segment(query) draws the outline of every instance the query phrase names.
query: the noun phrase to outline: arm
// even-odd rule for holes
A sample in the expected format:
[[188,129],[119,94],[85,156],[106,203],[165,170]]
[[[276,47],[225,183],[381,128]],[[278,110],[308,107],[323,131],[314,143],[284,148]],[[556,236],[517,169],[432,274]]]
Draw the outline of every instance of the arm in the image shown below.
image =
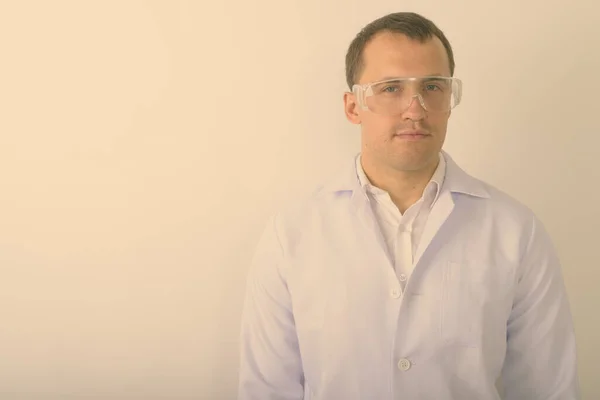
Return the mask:
[[508,322],[507,347],[506,359],[502,372],[506,400],[577,400],[581,398],[577,374],[576,345],[572,318],[566,291],[561,273],[561,266],[550,239],[539,220],[534,216],[529,242],[518,272],[516,293],[512,311]]
[[238,400],[302,400],[304,395],[302,368],[291,306],[291,301],[282,270],[283,251],[276,232],[275,220],[271,219],[258,244],[248,275],[241,330],[241,358]]

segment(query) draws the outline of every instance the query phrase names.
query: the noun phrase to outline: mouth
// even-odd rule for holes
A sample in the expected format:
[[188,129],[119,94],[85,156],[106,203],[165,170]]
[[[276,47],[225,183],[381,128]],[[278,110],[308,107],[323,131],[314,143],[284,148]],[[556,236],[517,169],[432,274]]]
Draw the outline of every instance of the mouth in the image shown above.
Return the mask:
[[427,138],[431,136],[431,135],[423,131],[417,130],[413,131],[407,131],[399,133],[393,136],[400,138],[401,139],[412,141],[422,140]]

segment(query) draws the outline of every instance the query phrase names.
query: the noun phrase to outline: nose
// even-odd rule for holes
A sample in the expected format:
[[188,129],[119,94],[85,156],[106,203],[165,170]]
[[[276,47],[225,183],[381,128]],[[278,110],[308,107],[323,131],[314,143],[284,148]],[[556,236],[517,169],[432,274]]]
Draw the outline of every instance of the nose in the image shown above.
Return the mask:
[[423,98],[420,94],[414,94],[410,99],[407,107],[403,114],[403,118],[416,121],[417,120],[421,120],[425,118],[426,114],[426,110]]

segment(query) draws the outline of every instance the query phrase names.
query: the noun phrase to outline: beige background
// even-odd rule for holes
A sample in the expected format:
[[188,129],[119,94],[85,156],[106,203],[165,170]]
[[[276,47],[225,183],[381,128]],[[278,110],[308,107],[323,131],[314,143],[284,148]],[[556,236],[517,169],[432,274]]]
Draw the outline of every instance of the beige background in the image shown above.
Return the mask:
[[343,117],[344,55],[350,39],[365,23],[388,12],[403,10],[422,12],[445,30],[456,51],[457,75],[465,81],[464,101],[452,116],[446,148],[466,170],[500,187],[530,205],[546,223],[559,250],[572,303],[580,349],[581,381],[586,399],[600,398],[600,382],[596,377],[600,348],[600,324],[595,320],[600,300],[598,289],[599,166],[595,157],[599,144],[600,7],[591,0],[555,1],[366,1],[362,0],[148,1],[0,1],[0,396],[3,400],[140,399],[233,399],[236,395],[238,328],[245,275],[250,257],[265,219],[277,206],[306,189],[358,150],[358,132]]

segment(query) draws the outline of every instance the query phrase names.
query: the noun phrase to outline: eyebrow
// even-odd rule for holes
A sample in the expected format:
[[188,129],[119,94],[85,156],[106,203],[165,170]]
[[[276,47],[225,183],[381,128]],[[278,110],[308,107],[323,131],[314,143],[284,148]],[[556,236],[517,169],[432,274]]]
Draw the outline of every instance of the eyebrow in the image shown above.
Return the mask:
[[[436,74],[431,74],[425,75],[420,78],[422,78],[434,80],[442,78],[450,78],[438,73],[434,73]],[[408,77],[391,76],[387,76],[380,79],[377,79],[377,82],[382,81],[398,79],[403,79]]]

